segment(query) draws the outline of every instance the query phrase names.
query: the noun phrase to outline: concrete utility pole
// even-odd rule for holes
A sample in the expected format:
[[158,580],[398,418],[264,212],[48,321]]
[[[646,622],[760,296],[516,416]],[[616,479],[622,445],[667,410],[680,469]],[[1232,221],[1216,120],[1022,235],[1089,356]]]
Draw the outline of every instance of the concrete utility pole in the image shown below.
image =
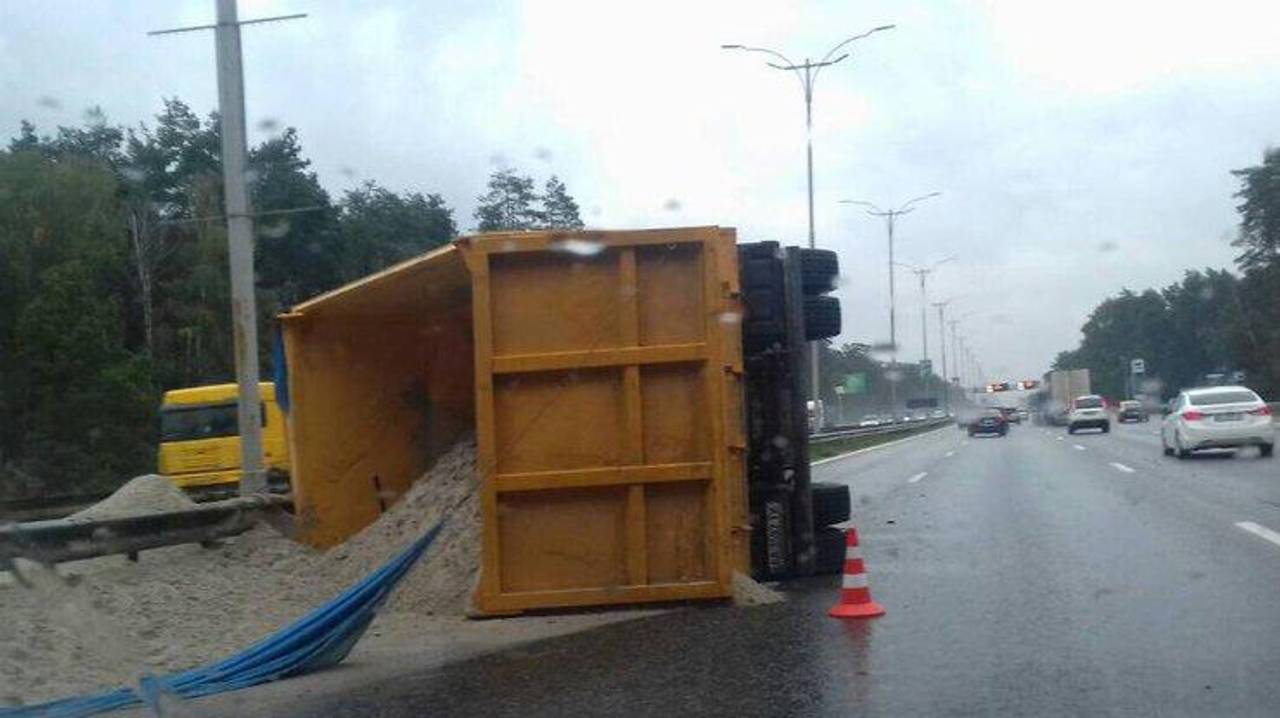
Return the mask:
[[224,185],[224,204],[227,227],[232,319],[238,398],[238,426],[241,449],[241,495],[266,491],[261,436],[261,403],[258,387],[259,382],[256,301],[254,285],[253,222],[247,184],[247,142],[240,25],[306,17],[301,14],[258,19],[242,22],[238,20],[236,0],[216,0],[216,25],[195,26],[148,33],[154,35],[214,29]]
[[232,313],[238,395],[238,418],[243,472],[240,488],[242,494],[261,492],[266,488],[262,451],[256,304],[254,284],[253,228],[246,177],[247,165],[247,144],[240,31],[235,0],[217,0],[216,52],[224,184],[224,204],[227,217]]
[[[834,46],[817,62],[813,62],[807,57],[803,63],[795,63],[781,53],[771,49],[734,44],[723,44],[720,49],[763,53],[781,60],[782,65],[767,61],[768,66],[776,69],[794,72],[800,82],[805,106],[808,245],[811,249],[816,247],[814,215],[814,197],[812,131],[812,108],[814,83],[821,69],[838,63],[849,57],[849,52],[833,58],[838,51],[855,41],[881,31],[892,29],[895,25],[883,25],[846,39]],[[817,342],[810,344],[811,370],[811,398],[816,400],[820,397],[819,376],[819,355]]]

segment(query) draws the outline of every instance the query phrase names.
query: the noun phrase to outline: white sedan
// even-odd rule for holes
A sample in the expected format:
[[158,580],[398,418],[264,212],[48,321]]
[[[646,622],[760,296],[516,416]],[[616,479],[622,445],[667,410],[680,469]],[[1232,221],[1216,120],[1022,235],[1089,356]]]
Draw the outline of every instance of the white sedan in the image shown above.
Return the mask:
[[1165,455],[1176,455],[1183,459],[1198,449],[1258,446],[1262,456],[1272,456],[1276,435],[1270,408],[1249,388],[1238,386],[1216,386],[1182,391],[1171,403],[1161,426],[1161,440]]

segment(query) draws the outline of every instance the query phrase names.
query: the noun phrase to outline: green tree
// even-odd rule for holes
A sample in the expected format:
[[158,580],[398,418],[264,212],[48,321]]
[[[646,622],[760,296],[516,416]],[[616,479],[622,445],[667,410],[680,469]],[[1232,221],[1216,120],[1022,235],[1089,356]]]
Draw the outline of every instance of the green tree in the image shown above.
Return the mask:
[[152,467],[150,446],[154,395],[146,360],[127,348],[123,306],[128,296],[128,246],[123,227],[119,188],[110,170],[98,162],[75,155],[62,155],[28,144],[15,152],[0,153],[0,216],[0,416],[0,481],[12,492],[16,481],[27,491],[75,491],[116,481]]
[[550,229],[582,229],[584,225],[579,213],[579,207],[576,201],[568,194],[566,186],[559,178],[553,175],[547,181],[541,197],[542,208],[541,215],[541,226]]
[[1239,178],[1241,186],[1235,195],[1242,202],[1236,207],[1241,217],[1238,238],[1233,244],[1244,250],[1237,260],[1239,266],[1246,271],[1265,267],[1274,263],[1280,250],[1280,148],[1269,148],[1264,153],[1263,164],[1233,171],[1233,175]]
[[[263,143],[250,152],[251,194],[253,211],[263,214],[255,222],[256,234],[255,251],[258,285],[272,294],[273,304],[283,307],[331,288],[337,284],[339,276],[335,261],[338,240],[336,211],[303,154],[296,130],[290,126],[280,135]],[[281,211],[289,212],[273,215],[268,213]]]
[[482,232],[528,230],[542,227],[544,222],[539,206],[540,199],[535,191],[532,178],[518,174],[512,169],[499,169],[492,173],[488,181],[488,191],[478,198],[478,205],[474,215],[479,222],[478,230]]
[[451,210],[439,195],[431,194],[424,196],[418,193],[396,194],[372,182],[367,182],[355,189],[348,190],[342,199],[339,218],[340,245],[338,272],[341,280],[350,281],[449,242],[457,233]]
[[[59,127],[49,136],[24,120],[0,157],[0,417],[0,492],[84,490],[152,469],[156,402],[161,389],[230,380],[233,370],[226,232],[223,214],[219,127],[217,114],[200,116],[179,99],[167,99],[153,123],[126,128],[109,124],[101,112],[92,112],[82,127]],[[396,194],[371,183],[349,193],[335,206],[310,167],[297,132],[292,128],[250,149],[251,197],[258,217],[255,249],[262,358],[269,362],[273,316],[287,305],[449,241],[456,233],[452,212],[438,194]]]
[[42,272],[40,293],[23,309],[15,332],[25,396],[19,451],[21,473],[42,478],[44,491],[81,492],[109,487],[154,465],[154,432],[150,430],[156,399],[145,359],[124,349],[122,309],[83,261],[73,259]]

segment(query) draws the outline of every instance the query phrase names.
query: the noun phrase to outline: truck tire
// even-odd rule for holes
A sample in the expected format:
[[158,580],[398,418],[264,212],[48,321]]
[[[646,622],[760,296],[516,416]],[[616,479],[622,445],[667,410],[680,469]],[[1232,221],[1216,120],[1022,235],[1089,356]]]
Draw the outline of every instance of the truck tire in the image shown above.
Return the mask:
[[823,482],[812,482],[811,487],[814,525],[816,529],[848,521],[851,515],[851,501],[848,487],[842,484]]
[[818,249],[803,249],[800,253],[800,269],[804,294],[822,294],[835,289],[839,271],[838,255],[834,251]]
[[804,296],[804,314],[805,336],[806,340],[813,341],[837,336],[841,331],[841,310],[839,301],[835,297],[825,296]]
[[814,570],[816,575],[842,574],[846,551],[844,531],[829,526],[815,530],[815,544],[816,554]]
[[742,325],[744,351],[748,354],[753,354],[787,342],[784,281],[780,249],[776,242],[739,244],[740,281],[745,313]]

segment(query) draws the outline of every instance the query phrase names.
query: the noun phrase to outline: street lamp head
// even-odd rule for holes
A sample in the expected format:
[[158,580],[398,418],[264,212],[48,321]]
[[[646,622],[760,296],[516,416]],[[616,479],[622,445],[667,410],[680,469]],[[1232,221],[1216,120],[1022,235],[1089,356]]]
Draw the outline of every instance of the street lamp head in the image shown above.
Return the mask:
[[870,202],[858,200],[849,200],[840,200],[839,203],[842,204],[856,205],[866,207],[868,214],[874,215],[882,211],[877,206]]
[[942,192],[936,191],[913,198],[902,205],[898,211],[906,211],[914,204],[921,201],[935,197],[940,196]]
[[740,44],[723,44],[719,47],[722,49],[743,49],[743,46]]

